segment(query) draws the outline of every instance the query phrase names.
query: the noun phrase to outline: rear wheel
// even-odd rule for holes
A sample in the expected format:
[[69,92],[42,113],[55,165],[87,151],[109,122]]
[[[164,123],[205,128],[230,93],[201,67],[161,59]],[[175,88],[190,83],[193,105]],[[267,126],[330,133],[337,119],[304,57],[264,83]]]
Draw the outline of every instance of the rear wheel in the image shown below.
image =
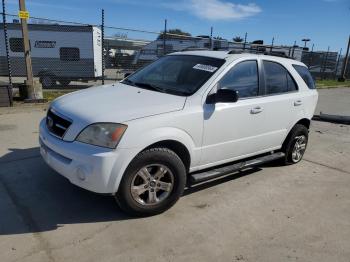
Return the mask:
[[165,211],[175,204],[184,191],[186,180],[186,170],[184,164],[176,153],[166,148],[154,148],[142,152],[131,162],[124,175],[116,195],[116,199],[120,207],[126,212],[132,215],[141,216],[155,215]]
[[307,145],[308,141],[308,130],[304,125],[296,124],[290,132],[284,144],[282,149],[283,151],[286,155],[285,156],[284,163],[287,164],[293,164],[297,163],[301,161],[306,150]]
[[56,82],[53,76],[49,75],[45,75],[40,77],[40,81],[42,85],[43,88],[50,88],[55,87],[53,86],[57,83]]

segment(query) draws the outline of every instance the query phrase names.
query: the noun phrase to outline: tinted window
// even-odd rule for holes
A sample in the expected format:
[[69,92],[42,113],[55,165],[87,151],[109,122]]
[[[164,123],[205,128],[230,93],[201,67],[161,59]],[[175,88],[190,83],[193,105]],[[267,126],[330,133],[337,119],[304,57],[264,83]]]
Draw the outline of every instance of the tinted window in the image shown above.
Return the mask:
[[219,82],[219,88],[230,89],[235,90],[239,92],[239,96],[240,98],[257,96],[259,87],[258,82],[258,76],[257,61],[244,61],[234,66]]
[[310,89],[314,89],[316,88],[315,83],[307,67],[298,65],[293,65],[293,66],[298,73],[303,79],[307,85]]
[[80,52],[79,48],[73,48],[63,47],[61,48],[60,49],[60,60],[67,61],[79,61],[80,59]]
[[10,50],[13,52],[24,52],[24,45],[23,38],[10,38],[9,40],[10,46]]
[[177,95],[182,95],[186,96],[194,93],[224,64],[225,60],[207,57],[184,55],[172,55],[168,56],[164,56],[156,61],[133,74],[123,81],[124,84],[133,85],[142,88],[146,88],[160,91]]
[[275,62],[265,61],[263,61],[265,74],[266,92],[266,94],[275,94],[289,92],[297,90],[297,86],[295,82],[287,70],[281,65]]

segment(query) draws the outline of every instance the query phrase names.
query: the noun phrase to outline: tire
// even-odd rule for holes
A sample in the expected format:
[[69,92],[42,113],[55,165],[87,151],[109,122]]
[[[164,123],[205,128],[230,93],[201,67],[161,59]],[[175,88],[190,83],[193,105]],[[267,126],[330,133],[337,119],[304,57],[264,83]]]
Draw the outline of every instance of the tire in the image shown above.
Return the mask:
[[65,87],[69,85],[71,81],[67,79],[63,79],[59,80],[60,85],[63,87]]
[[288,165],[295,164],[301,161],[306,149],[308,141],[308,136],[309,132],[308,128],[303,125],[297,124],[292,128],[283,145],[282,150],[285,154],[285,158],[283,160],[283,164]]
[[117,202],[121,209],[132,216],[149,216],[161,213],[172,207],[183,193],[186,183],[186,170],[184,164],[176,153],[166,148],[153,148],[144,151],[137,155],[133,161],[129,165],[123,176],[119,189],[115,196]]
[[45,75],[40,77],[40,81],[42,85],[43,88],[47,88],[48,89],[54,87],[56,83],[56,81],[53,76],[49,75]]

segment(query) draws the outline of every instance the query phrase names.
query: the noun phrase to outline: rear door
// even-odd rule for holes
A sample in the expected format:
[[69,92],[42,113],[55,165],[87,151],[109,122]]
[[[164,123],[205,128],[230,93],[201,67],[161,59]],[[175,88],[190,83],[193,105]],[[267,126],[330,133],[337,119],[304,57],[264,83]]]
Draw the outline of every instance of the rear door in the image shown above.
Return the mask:
[[303,112],[303,98],[301,93],[299,92],[297,84],[293,77],[285,66],[281,63],[272,60],[262,59],[261,63],[264,80],[264,97],[261,102],[261,106],[264,111],[266,119],[265,124],[265,131],[268,135],[270,146],[272,148],[281,146],[291,127],[297,120],[302,118]]

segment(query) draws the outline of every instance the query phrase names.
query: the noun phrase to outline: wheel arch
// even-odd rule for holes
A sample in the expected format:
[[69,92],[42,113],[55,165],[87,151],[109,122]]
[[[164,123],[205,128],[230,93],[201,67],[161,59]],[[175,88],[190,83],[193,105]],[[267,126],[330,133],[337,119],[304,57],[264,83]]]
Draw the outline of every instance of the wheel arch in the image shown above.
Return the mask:
[[143,149],[141,152],[151,148],[164,147],[169,149],[173,151],[177,154],[184,164],[187,172],[188,172],[191,164],[191,156],[189,151],[186,146],[182,143],[178,141],[169,139],[170,140],[163,140],[152,144]]
[[303,125],[304,126],[309,130],[311,124],[311,120],[307,118],[303,118],[299,120],[292,126],[292,127],[289,131],[283,142],[282,147],[282,151],[286,146],[286,144],[294,127],[299,124],[299,125]]

